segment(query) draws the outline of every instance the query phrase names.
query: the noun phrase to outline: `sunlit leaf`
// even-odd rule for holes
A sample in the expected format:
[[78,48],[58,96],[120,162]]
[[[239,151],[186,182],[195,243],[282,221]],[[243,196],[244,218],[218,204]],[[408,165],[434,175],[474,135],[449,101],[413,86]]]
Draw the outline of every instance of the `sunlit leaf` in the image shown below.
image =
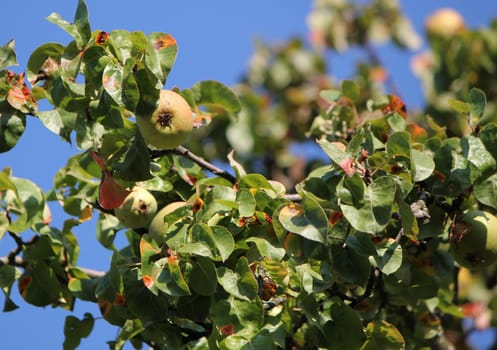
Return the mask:
[[238,98],[230,88],[219,82],[211,80],[205,80],[207,81],[202,81],[195,84],[190,89],[196,104],[201,105],[215,105],[223,108],[230,112],[235,113],[239,112],[242,109]]
[[58,135],[67,142],[71,142],[70,135],[75,126],[77,114],[69,112],[64,109],[54,109],[47,111],[40,111],[37,115],[45,127],[49,130]]
[[355,205],[339,203],[344,215],[353,227],[359,231],[371,233],[380,232],[388,223],[390,219],[395,191],[395,181],[390,176],[385,176],[375,179],[370,185],[365,188],[363,202]]
[[0,46],[0,69],[3,69],[7,67],[17,65],[17,61],[15,52],[14,48],[15,42],[14,40],[10,40],[9,42],[2,46]]
[[77,44],[79,49],[82,49],[88,42],[91,36],[91,31],[90,26],[88,20],[88,12],[86,4],[84,0],[79,0],[77,9],[75,15],[73,24],[63,19],[59,14],[55,13],[50,14],[46,19],[50,22],[57,25],[64,30],[70,35],[72,36]]
[[375,321],[369,323],[366,329],[367,336],[366,340],[360,349],[363,350],[385,349],[400,350],[405,349],[406,344],[404,339],[401,333],[396,327],[389,323],[385,321]]
[[349,80],[345,80],[341,82],[341,91],[342,95],[347,97],[351,100],[355,102],[359,97],[360,93],[359,86],[353,81]]

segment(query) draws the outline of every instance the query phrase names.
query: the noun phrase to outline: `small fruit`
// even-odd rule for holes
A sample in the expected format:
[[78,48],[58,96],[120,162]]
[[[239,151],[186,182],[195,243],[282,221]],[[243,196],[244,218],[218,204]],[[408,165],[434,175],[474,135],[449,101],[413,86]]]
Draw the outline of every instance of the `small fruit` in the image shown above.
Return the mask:
[[165,221],[165,217],[180,207],[184,206],[186,203],[182,201],[178,201],[176,202],[172,202],[168,204],[160,210],[159,210],[150,223],[148,230],[149,235],[159,244],[163,244],[165,240],[164,237],[166,232],[168,228],[168,224]]
[[135,186],[125,199],[121,206],[115,209],[115,214],[122,224],[130,228],[139,228],[147,226],[157,212],[157,202],[153,195],[145,189]]
[[455,10],[450,8],[443,8],[430,15],[427,19],[425,23],[425,27],[426,33],[430,36],[434,36],[438,37],[449,38],[456,34],[465,28],[464,18]]
[[172,149],[182,144],[191,133],[193,126],[193,122],[192,111],[190,106],[182,96],[171,90],[164,89],[160,91],[160,96],[157,107],[153,114],[149,117],[137,117],[137,124],[144,139],[148,144],[159,149]]
[[455,224],[450,239],[450,247],[455,260],[459,265],[469,268],[480,268],[488,266],[497,261],[497,217],[489,212],[476,210],[465,213]]

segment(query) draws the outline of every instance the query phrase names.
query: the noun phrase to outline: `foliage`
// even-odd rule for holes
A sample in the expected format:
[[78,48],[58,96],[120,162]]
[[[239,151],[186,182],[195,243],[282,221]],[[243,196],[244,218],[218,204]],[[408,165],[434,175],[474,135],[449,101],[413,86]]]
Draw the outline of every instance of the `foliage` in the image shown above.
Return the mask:
[[[26,76],[6,69],[16,63],[13,41],[0,49],[0,152],[14,148],[30,118],[37,118],[63,141],[73,143],[78,151],[54,177],[53,188],[45,194],[32,180],[16,177],[8,167],[0,172],[0,239],[12,238],[16,247],[0,263],[0,284],[5,295],[4,312],[18,308],[9,295],[15,283],[27,304],[73,309],[75,302],[98,302],[103,318],[121,330],[109,346],[120,350],[128,340],[136,349],[145,343],[156,349],[239,349],[262,348],[398,349],[441,348],[448,342],[464,341],[463,317],[470,317],[487,327],[496,321],[488,316],[495,306],[495,264],[484,270],[469,271],[456,265],[449,247],[453,228],[463,213],[474,210],[497,211],[497,119],[494,88],[497,25],[478,30],[466,29],[449,37],[430,37],[431,50],[413,62],[427,93],[426,111],[408,112],[374,49],[377,41],[391,41],[401,49],[418,48],[420,40],[394,1],[376,0],[362,6],[344,1],[317,1],[308,19],[313,47],[298,37],[278,47],[259,42],[243,81],[231,88],[211,79],[177,91],[189,102],[197,126],[187,144],[168,151],[148,147],[134,121],[151,115],[176,58],[177,43],[171,34],[118,31],[91,31],[86,3],[79,0],[73,24],[52,13],[47,19],[73,36],[69,44],[47,43],[36,49],[28,60]],[[151,191],[160,209],[173,202],[185,202],[165,216],[163,238],[154,240],[146,228],[128,229],[114,216],[114,209],[134,185]],[[80,249],[72,228],[96,218],[96,238],[109,252],[112,261],[104,273],[77,266]],[[364,49],[365,60],[358,65],[355,79],[335,82],[326,66],[325,50],[346,50],[353,45]],[[73,315],[66,317],[64,349],[73,349],[90,334],[97,317],[88,313],[81,320]],[[60,229],[51,225],[50,203],[61,205],[68,217]],[[293,146],[311,143],[320,157],[299,158],[292,152]],[[118,250],[114,244],[115,235],[125,235],[130,244]],[[53,108],[38,111],[38,102],[45,100]],[[472,286],[489,289],[482,297]],[[215,167],[214,162],[224,162],[229,171]]]

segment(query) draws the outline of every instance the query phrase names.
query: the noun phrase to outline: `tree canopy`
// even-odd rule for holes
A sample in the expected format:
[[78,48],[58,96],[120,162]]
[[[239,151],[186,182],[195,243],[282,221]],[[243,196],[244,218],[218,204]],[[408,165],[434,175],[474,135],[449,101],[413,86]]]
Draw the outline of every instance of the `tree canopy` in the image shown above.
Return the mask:
[[[15,287],[26,303],[41,307],[50,306],[72,310],[76,302],[98,303],[101,315],[66,316],[64,349],[75,349],[101,321],[117,326],[120,333],[108,342],[110,349],[122,349],[127,342],[139,350],[145,344],[154,349],[442,349],[467,347],[468,330],[463,320],[472,320],[476,330],[495,325],[497,254],[497,90],[493,82],[497,76],[497,21],[478,29],[467,28],[461,15],[447,8],[436,13],[425,24],[430,50],[417,56],[412,64],[425,91],[426,105],[422,110],[408,110],[374,47],[379,42],[390,42],[400,50],[416,50],[421,40],[395,1],[373,0],[363,4],[332,0],[316,0],[308,17],[311,39],[295,38],[276,46],[259,42],[243,78],[231,87],[212,78],[184,88],[166,86],[180,45],[171,33],[120,30],[92,31],[85,0],[79,0],[72,22],[55,13],[47,19],[72,36],[69,43],[46,42],[31,53],[24,74],[9,69],[17,63],[13,40],[0,47],[0,153],[14,148],[33,118],[78,150],[54,176],[52,189],[44,191],[31,179],[19,177],[7,166],[0,171],[0,239],[12,241],[12,250],[0,260],[0,285],[4,294],[3,312],[14,312],[19,306],[10,296]],[[109,250],[110,263],[99,272],[77,264],[80,255],[92,253],[81,250],[73,229],[94,221],[96,242]],[[365,59],[357,65],[355,78],[336,82],[328,72],[326,52],[345,52],[352,47],[364,49]],[[67,217],[59,228],[52,224],[50,206],[61,206]],[[313,150],[306,158],[295,154],[293,149],[305,145]],[[119,249],[114,244],[117,235],[126,237],[127,245]],[[47,103],[51,109],[38,109],[39,103]]]

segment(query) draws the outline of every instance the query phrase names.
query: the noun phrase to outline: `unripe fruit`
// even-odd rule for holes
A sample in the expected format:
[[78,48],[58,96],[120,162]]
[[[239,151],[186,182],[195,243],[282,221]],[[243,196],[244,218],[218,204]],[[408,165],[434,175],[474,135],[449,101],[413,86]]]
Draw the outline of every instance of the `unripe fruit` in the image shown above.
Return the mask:
[[172,149],[182,144],[191,133],[193,126],[193,122],[192,111],[190,106],[182,96],[171,90],[166,90],[161,90],[157,108],[150,117],[142,117],[138,116],[136,119],[138,127],[145,141],[150,145],[160,149]]
[[180,207],[184,206],[186,203],[182,201],[177,202],[172,202],[168,204],[160,210],[159,210],[150,223],[148,230],[149,235],[159,244],[164,243],[165,239],[165,234],[168,228],[168,224],[165,221],[165,217]]
[[121,206],[115,209],[115,214],[121,223],[130,228],[141,228],[147,226],[157,212],[157,203],[155,198],[148,190],[135,186],[125,199]]
[[425,23],[425,27],[426,33],[430,36],[436,36],[445,38],[449,38],[456,34],[464,29],[465,25],[463,17],[456,11],[450,8],[443,8],[430,15],[427,19]]
[[455,224],[450,239],[450,250],[456,262],[463,267],[472,268],[480,268],[488,266],[497,261],[497,217],[489,212],[476,210],[465,213]]

